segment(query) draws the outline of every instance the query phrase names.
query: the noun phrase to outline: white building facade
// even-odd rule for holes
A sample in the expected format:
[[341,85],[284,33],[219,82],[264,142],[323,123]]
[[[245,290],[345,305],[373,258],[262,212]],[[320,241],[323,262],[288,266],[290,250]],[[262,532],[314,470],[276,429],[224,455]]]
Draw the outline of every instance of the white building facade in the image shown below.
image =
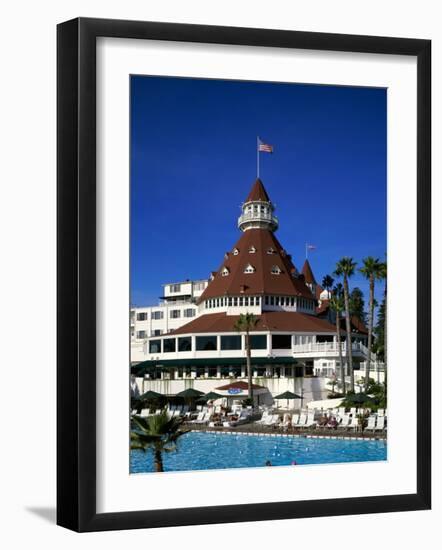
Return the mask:
[[[188,386],[206,392],[215,390],[223,379],[247,379],[245,335],[234,329],[240,314],[253,313],[257,323],[251,330],[252,367],[254,382],[267,387],[271,395],[289,390],[305,394],[306,399],[322,399],[330,389],[326,385],[327,378],[339,373],[339,357],[335,321],[323,307],[328,295],[315,281],[310,265],[307,259],[300,273],[295,267],[290,256],[275,237],[279,222],[274,214],[274,208],[261,181],[257,179],[244,204],[237,224],[242,233],[236,244],[225,254],[220,267],[207,280],[189,281],[164,285],[164,293],[158,306],[134,307],[131,311],[131,330],[132,368],[141,392],[151,389],[167,394],[177,393]],[[352,352],[355,369],[363,374],[368,356],[366,345],[366,331],[359,326],[352,335]],[[376,357],[372,354],[372,369],[376,369]],[[342,345],[342,357],[346,355],[345,341]],[[346,341],[342,330],[342,340]]]

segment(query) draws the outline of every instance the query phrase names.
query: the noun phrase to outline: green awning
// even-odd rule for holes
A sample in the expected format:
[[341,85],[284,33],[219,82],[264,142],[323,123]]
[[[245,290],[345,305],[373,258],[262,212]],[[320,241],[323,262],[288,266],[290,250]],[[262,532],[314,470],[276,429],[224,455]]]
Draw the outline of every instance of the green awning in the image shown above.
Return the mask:
[[[237,357],[233,358],[220,358],[195,358],[181,359],[159,360],[148,360],[132,366],[131,373],[137,376],[144,376],[144,374],[151,372],[156,369],[160,369],[167,370],[168,368],[183,367],[195,367],[240,366],[246,364],[246,358]],[[294,366],[298,361],[292,357],[252,357],[252,367],[257,366],[263,366],[267,365],[274,366],[285,365]]]

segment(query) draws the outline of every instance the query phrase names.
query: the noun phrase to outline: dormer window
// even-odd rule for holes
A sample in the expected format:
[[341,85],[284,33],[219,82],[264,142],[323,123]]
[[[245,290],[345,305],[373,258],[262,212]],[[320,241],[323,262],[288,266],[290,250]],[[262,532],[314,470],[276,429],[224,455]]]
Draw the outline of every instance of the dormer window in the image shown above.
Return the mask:
[[233,251],[233,255],[235,255],[235,256],[239,254],[239,250],[238,248],[234,248]]
[[281,273],[281,269],[278,267],[280,266],[274,265],[271,270],[271,273],[275,275],[279,275]]
[[221,275],[224,277],[229,275],[230,274],[230,270],[226,267],[224,267],[221,272]]
[[254,273],[256,271],[254,266],[253,266],[250,264],[249,264],[245,267],[244,272],[245,273]]
[[256,248],[252,245],[251,247],[250,245],[248,252],[252,254],[256,252]]
[[271,247],[267,249],[267,254],[276,254],[276,250],[272,247]]

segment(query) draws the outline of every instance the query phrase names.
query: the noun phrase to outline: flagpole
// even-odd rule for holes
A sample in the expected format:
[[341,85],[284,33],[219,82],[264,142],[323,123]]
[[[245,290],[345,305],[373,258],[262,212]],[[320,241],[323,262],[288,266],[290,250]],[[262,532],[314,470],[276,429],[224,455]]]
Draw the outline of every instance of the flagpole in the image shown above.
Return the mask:
[[308,243],[305,243],[305,258],[307,261],[308,257]]
[[257,136],[257,177],[259,180],[260,173],[259,168],[259,136]]

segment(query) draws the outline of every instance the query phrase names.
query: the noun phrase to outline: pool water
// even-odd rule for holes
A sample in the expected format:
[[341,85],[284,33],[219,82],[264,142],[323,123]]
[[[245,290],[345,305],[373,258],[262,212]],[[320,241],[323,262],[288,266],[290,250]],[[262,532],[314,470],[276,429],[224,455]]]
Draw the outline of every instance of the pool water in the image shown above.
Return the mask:
[[[164,471],[177,471],[261,467],[269,460],[273,466],[291,465],[295,461],[297,465],[376,461],[387,460],[387,443],[382,440],[316,439],[301,437],[265,436],[252,436],[240,434],[230,434],[199,432],[189,432],[179,439],[177,452],[163,453]],[[152,451],[132,450],[130,460],[130,473],[154,472],[154,468]]]

